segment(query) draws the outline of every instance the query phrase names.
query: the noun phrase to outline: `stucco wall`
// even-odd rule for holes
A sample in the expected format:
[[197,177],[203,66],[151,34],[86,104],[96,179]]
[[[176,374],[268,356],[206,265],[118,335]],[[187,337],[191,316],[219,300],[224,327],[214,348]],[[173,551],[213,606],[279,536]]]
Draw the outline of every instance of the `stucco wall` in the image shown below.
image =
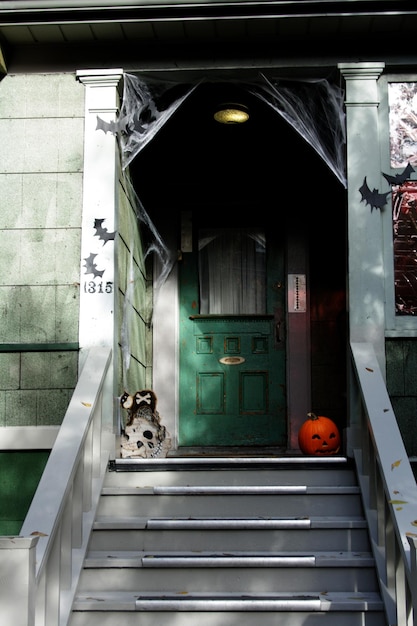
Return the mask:
[[72,74],[34,74],[30,75],[7,75],[0,83],[0,234],[1,238],[0,277],[0,426],[53,425],[61,423],[77,377],[81,222],[83,167],[84,88]]

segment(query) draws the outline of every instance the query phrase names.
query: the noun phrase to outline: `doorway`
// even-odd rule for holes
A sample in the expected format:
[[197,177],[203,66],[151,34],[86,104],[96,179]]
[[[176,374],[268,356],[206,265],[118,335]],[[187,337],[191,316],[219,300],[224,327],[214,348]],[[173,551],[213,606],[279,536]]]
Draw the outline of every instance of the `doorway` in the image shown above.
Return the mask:
[[[275,112],[236,83],[216,82],[199,85],[130,166],[138,195],[157,228],[177,257],[167,282],[169,295],[155,307],[154,332],[157,336],[154,362],[165,363],[163,368],[155,368],[154,386],[165,416],[170,409],[176,414],[172,420],[175,444],[179,449],[191,446],[227,447],[231,446],[297,448],[296,432],[309,410],[330,415],[342,429],[345,418],[345,362],[346,338],[344,326],[346,259],[345,190],[310,146]],[[204,276],[201,240],[229,232],[236,243],[236,233],[249,232],[264,236],[265,270],[265,308],[260,313],[206,309],[201,284]],[[218,101],[238,102],[243,100],[252,114],[248,124],[223,126],[213,121],[213,106]],[[305,279],[305,311],[288,312],[288,280],[294,276]],[[166,377],[167,362],[177,371],[169,384]]]

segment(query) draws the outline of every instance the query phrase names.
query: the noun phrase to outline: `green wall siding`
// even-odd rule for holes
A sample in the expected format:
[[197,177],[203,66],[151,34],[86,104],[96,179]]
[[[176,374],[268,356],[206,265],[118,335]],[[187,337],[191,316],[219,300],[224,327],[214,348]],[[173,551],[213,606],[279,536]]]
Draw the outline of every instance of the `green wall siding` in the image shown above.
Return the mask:
[[120,172],[119,181],[118,204],[117,273],[117,286],[118,335],[119,339],[118,370],[119,396],[126,390],[132,394],[141,389],[152,387],[152,299],[151,290],[152,282],[148,274],[149,270],[144,261],[144,246],[142,236],[137,197],[130,183],[129,171]]
[[[0,82],[0,234],[2,245],[0,260],[0,427],[58,425],[62,422],[78,376],[78,350],[80,251],[83,173],[84,119],[84,87],[77,82],[73,74],[6,75]],[[48,457],[49,451],[1,451],[0,456],[0,535],[18,534]]]
[[13,452],[0,452],[0,535],[18,535],[50,453],[46,451],[15,451]]
[[[0,264],[0,426],[60,424],[77,379],[78,353],[74,348],[78,341],[80,262],[84,112],[84,88],[75,78],[74,74],[6,75],[0,83],[0,236],[3,244]],[[45,344],[55,348],[54,352],[45,351]],[[43,348],[35,351],[38,344]]]
[[386,344],[387,374],[387,388],[400,429],[407,452],[409,456],[417,456],[417,439],[416,435],[417,419],[417,339],[387,339]]

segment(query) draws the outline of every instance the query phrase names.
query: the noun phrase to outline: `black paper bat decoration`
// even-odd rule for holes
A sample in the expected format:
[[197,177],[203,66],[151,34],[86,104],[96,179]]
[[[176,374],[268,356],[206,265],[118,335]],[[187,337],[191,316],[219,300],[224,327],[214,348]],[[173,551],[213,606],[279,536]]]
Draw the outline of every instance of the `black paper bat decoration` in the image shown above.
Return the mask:
[[387,196],[392,192],[380,193],[375,188],[371,191],[367,183],[366,177],[365,176],[363,184],[359,190],[362,196],[361,201],[365,201],[366,205],[370,204],[372,213],[374,207],[375,208],[381,209],[386,205],[387,201]]
[[84,258],[86,271],[85,270],[85,274],[93,274],[93,278],[100,277],[100,279],[103,275],[105,270],[100,270],[102,271],[97,270],[97,266],[94,260],[97,255],[97,254],[90,253],[89,257]]
[[114,240],[115,236],[115,231],[113,232],[108,232],[107,228],[103,228],[102,224],[106,220],[104,219],[95,219],[94,224],[94,228],[96,232],[94,236],[98,236],[100,240],[104,240],[104,245],[108,242],[106,241]]
[[106,135],[108,131],[109,132],[116,135],[119,129],[119,123],[120,122],[116,121],[107,122],[103,120],[98,116],[97,117],[97,121],[96,130],[103,130]]
[[142,134],[147,130],[148,126],[155,122],[158,117],[158,110],[152,100],[147,102],[129,119],[125,116],[115,121],[107,122],[98,116],[97,117],[97,121],[96,130],[103,130],[106,134],[109,132],[115,135],[119,133],[126,135],[135,132]]
[[415,172],[415,169],[408,163],[404,170],[399,174],[393,176],[383,173],[382,174],[389,184],[394,185],[399,185],[405,182],[410,176],[412,172]]
[[103,130],[107,135],[107,131],[115,135],[119,133],[126,133],[127,126],[128,126],[126,117],[119,119],[115,121],[106,122],[106,121],[97,116],[97,121],[96,130]]

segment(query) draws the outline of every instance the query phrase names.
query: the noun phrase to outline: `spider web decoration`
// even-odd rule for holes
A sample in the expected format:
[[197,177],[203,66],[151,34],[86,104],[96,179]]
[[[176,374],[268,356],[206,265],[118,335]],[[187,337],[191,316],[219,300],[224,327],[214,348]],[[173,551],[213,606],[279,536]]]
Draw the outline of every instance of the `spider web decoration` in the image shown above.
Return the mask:
[[[125,73],[124,78],[122,102],[117,120],[109,123],[97,118],[97,131],[112,132],[117,138],[120,146],[122,168],[126,175],[126,183],[141,229],[147,231],[145,259],[152,254],[156,261],[154,289],[154,302],[177,260],[176,253],[165,242],[154,225],[146,209],[130,181],[128,167],[136,157],[148,144],[198,86],[208,79],[204,76],[188,84]],[[313,148],[346,188],[345,161],[345,118],[343,105],[344,93],[339,87],[327,80],[292,80],[268,77],[261,73],[252,83],[238,83],[262,100],[293,127]],[[128,288],[125,295],[121,331],[124,377],[129,368],[130,358],[130,328],[132,323],[133,299],[135,285],[134,260],[130,257]],[[131,232],[130,250],[134,249],[134,239],[138,234]],[[147,318],[150,324],[152,310]]]
[[196,87],[198,83],[190,86],[162,81],[156,81],[148,78],[145,80],[130,74],[125,74],[123,96],[119,119],[121,132],[120,137],[123,168],[126,168],[137,155],[154,137]]
[[312,147],[346,188],[347,187],[345,153],[346,136],[344,104],[344,91],[336,85],[331,83],[326,79],[302,79],[298,80],[278,79],[270,79],[261,74],[262,81],[258,86],[254,86],[252,92],[270,106],[298,132]]
[[[271,107],[297,131],[313,148],[346,188],[345,144],[346,140],[344,104],[344,91],[338,86],[325,79],[306,79],[292,80],[277,78],[269,78],[260,72],[257,81],[250,83],[241,83],[249,92],[258,97]],[[143,78],[130,74],[125,74],[122,104],[118,121],[108,124],[99,120],[97,128],[118,134],[122,151],[122,162],[124,169],[152,139],[198,85],[205,81],[205,77],[190,84],[186,84]]]

